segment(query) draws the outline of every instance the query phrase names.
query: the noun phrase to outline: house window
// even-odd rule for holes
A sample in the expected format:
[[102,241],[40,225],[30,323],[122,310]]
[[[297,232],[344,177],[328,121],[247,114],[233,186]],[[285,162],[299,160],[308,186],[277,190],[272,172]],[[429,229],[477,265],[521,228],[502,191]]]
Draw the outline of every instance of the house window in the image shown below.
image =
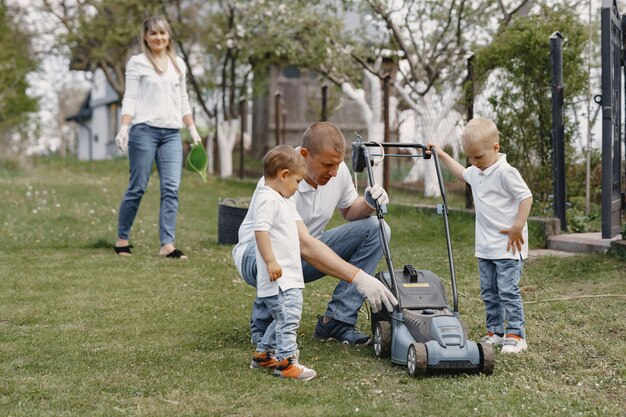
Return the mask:
[[300,78],[300,69],[296,66],[291,65],[286,67],[283,70],[283,75],[284,77],[289,79]]
[[112,103],[109,108],[110,122],[109,138],[108,143],[113,143],[114,141],[115,136],[118,130],[118,119],[117,115],[118,111],[118,104],[116,103]]

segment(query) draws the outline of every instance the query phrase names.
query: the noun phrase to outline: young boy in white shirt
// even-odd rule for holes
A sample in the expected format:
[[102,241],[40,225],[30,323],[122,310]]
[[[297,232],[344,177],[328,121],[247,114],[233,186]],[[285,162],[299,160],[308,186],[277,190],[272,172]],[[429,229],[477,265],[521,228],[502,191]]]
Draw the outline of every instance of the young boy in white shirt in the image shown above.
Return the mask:
[[270,311],[274,319],[257,345],[250,367],[273,369],[276,376],[301,380],[310,380],[316,376],[316,372],[300,364],[296,339],[302,311],[304,282],[302,268],[298,232],[295,220],[299,218],[294,201],[289,199],[298,190],[298,184],[303,178],[306,172],[305,160],[295,149],[287,145],[278,145],[267,153],[264,159],[264,171],[265,185],[256,189],[250,207],[254,214],[254,229],[256,244],[256,255],[258,268],[257,283],[257,295]]
[[505,154],[499,153],[499,133],[495,124],[491,120],[476,118],[468,122],[461,135],[462,146],[471,166],[466,169],[441,149],[436,147],[437,154],[442,162],[458,179],[463,180],[471,186],[475,207],[476,218],[475,233],[475,254],[479,262],[481,297],[485,303],[487,334],[480,341],[502,346],[502,353],[518,353],[527,349],[524,327],[525,323],[523,305],[519,287],[523,261],[528,255],[528,232],[526,223],[532,204],[532,194],[517,170],[507,163]]

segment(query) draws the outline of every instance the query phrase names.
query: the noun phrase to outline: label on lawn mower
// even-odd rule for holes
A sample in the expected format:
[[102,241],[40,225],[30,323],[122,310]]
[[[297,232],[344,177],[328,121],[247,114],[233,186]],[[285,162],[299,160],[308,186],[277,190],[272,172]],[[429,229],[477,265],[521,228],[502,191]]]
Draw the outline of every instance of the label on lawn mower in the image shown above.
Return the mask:
[[405,283],[404,282],[403,287],[408,288],[425,288],[430,286],[429,283]]

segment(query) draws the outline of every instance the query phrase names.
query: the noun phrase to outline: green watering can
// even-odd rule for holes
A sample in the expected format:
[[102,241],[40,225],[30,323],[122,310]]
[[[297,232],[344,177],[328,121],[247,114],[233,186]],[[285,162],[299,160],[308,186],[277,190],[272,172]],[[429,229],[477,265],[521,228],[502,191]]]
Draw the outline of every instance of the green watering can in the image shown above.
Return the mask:
[[207,182],[206,172],[208,161],[207,154],[205,149],[200,142],[198,145],[192,146],[187,158],[186,163],[186,167],[191,171],[197,172],[202,178],[203,182]]

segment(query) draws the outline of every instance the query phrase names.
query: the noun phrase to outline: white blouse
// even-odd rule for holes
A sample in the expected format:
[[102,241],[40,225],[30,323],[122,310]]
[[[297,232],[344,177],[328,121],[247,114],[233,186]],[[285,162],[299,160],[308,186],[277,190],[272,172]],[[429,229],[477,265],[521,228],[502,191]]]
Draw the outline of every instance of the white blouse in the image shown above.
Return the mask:
[[121,114],[133,116],[133,124],[144,123],[153,127],[179,129],[183,127],[182,117],[192,113],[186,87],[185,65],[183,60],[177,56],[177,64],[183,74],[179,75],[172,62],[168,62],[167,69],[161,76],[157,73],[147,57],[143,53],[132,56],[126,66],[125,81],[126,86],[122,106]]

